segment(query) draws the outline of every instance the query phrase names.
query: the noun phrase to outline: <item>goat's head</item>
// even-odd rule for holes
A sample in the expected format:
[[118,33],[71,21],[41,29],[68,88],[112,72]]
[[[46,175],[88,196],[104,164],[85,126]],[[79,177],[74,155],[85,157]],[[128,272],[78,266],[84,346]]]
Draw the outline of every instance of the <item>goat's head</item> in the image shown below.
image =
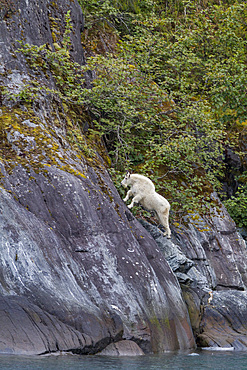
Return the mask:
[[130,172],[129,174],[128,170],[124,178],[121,183],[122,186],[126,188],[128,186],[130,177]]

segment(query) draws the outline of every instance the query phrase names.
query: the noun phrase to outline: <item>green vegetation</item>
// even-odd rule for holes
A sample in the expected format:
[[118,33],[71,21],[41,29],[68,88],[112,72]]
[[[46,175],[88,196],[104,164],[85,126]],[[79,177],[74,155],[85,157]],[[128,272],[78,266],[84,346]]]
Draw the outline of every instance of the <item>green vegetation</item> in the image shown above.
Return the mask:
[[[174,219],[190,211],[206,212],[210,206],[210,194],[213,189],[220,191],[224,172],[224,150],[226,146],[238,147],[238,135],[246,136],[247,106],[245,82],[247,76],[246,61],[247,53],[246,44],[247,4],[240,1],[219,3],[212,1],[205,2],[181,0],[163,2],[156,0],[146,0],[104,1],[88,0],[80,2],[85,15],[86,27],[82,38],[87,59],[85,67],[74,63],[70,55],[70,37],[71,27],[69,13],[66,17],[66,29],[62,42],[54,44],[55,51],[44,45],[39,47],[22,43],[19,51],[25,54],[30,65],[37,73],[41,70],[56,81],[56,87],[52,88],[47,85],[40,86],[39,78],[30,82],[16,98],[31,101],[41,92],[57,98],[74,109],[80,108],[91,114],[92,124],[89,134],[94,137],[101,137],[108,149],[111,160],[111,174],[117,185],[126,169],[149,175],[155,183],[158,191],[168,198],[172,205]],[[233,199],[226,202],[226,206],[231,210],[247,196],[246,185]],[[93,70],[94,79],[89,89],[85,82],[85,74]],[[240,213],[235,219],[239,224],[243,224]]]
[[235,195],[234,195],[229,199],[225,201],[224,202],[224,206],[225,205],[229,213],[239,227],[243,227],[247,228],[247,172],[244,172],[242,176],[240,176],[240,185]]
[[[171,202],[177,216],[194,209],[205,212],[210,202],[209,195],[213,188],[221,192],[221,183],[224,178],[224,149],[228,146],[239,149],[238,136],[246,136],[246,91],[245,86],[246,76],[246,25],[247,7],[244,2],[226,1],[222,4],[214,1],[182,1],[162,2],[153,0],[114,2],[102,1],[98,3],[89,0],[82,3],[87,25],[85,46],[88,55],[95,55],[88,58],[88,62],[97,73],[90,99],[96,119],[95,126],[104,135],[112,160],[113,167],[112,172],[117,180],[127,168],[149,175],[155,181],[158,188]],[[231,202],[238,202],[245,206],[243,201],[247,196],[246,186],[237,194]],[[244,221],[245,215],[242,211],[235,219],[240,226]],[[225,203],[234,218],[234,212],[230,208],[231,200]],[[117,36],[117,42],[113,44],[112,32]],[[96,27],[101,36],[97,38]],[[111,4],[111,12],[106,10]],[[102,34],[105,42],[102,47]],[[94,31],[89,30],[94,24]]]

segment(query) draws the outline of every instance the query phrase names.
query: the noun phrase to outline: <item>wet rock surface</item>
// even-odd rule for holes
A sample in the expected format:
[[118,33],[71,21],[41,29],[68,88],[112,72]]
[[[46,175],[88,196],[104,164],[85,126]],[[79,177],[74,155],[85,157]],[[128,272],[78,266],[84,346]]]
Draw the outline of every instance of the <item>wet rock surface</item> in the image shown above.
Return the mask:
[[18,296],[0,296],[0,320],[1,332],[0,353],[28,355],[55,352],[58,350],[72,350],[79,348],[92,347],[92,342],[91,338],[72,327],[65,324],[55,317],[49,314],[37,306],[33,304],[26,298]]

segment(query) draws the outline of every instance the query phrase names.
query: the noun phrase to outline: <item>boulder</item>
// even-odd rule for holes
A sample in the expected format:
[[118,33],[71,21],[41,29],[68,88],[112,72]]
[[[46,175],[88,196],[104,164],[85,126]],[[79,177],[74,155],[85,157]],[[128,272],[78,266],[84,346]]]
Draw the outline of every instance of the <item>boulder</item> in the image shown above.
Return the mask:
[[110,356],[139,356],[144,355],[144,353],[141,349],[135,342],[128,340],[123,340],[116,343],[112,343],[106,347],[103,351],[99,353],[99,355]]
[[247,314],[247,291],[227,290],[229,291],[212,292],[211,297],[213,298],[204,305],[204,310],[200,327],[200,333],[197,338],[198,345],[205,347],[225,347],[233,348],[236,350],[246,350],[247,346],[247,324],[246,320]]

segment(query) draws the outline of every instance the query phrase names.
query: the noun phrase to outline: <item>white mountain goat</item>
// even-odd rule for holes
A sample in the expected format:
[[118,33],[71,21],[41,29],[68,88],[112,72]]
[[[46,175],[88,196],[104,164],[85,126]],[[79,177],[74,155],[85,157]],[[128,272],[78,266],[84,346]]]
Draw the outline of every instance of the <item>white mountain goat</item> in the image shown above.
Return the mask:
[[161,225],[163,225],[166,231],[164,234],[169,238],[171,237],[171,232],[169,226],[169,215],[170,205],[168,201],[163,197],[155,191],[155,187],[152,181],[148,178],[142,175],[138,174],[130,174],[128,171],[120,185],[125,187],[130,186],[130,190],[128,190],[126,197],[122,200],[125,202],[133,195],[132,203],[128,206],[129,209],[133,207],[135,203],[139,203],[146,209],[152,211],[154,210]]

